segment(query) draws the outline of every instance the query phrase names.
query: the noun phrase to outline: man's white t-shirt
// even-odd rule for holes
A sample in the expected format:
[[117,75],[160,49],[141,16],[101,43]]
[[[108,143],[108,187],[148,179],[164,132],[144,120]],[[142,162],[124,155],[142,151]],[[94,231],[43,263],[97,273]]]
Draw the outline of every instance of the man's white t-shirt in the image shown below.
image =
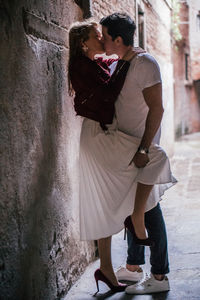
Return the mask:
[[[124,85],[119,95],[115,105],[116,117],[118,125],[118,129],[129,135],[141,138],[144,132],[146,119],[149,109],[144,99],[142,91],[146,88],[162,82],[161,78],[160,69],[158,64],[154,58],[150,54],[146,53],[142,53],[133,58],[126,77]],[[152,142],[159,144],[160,136],[160,128],[159,128]]]
[[[145,124],[147,116],[149,109],[146,103],[142,92],[145,88],[153,86],[158,83],[162,83],[159,65],[156,61],[150,54],[146,53],[142,53],[133,58],[126,77],[124,85],[121,91],[115,104],[116,118],[117,126],[119,130],[129,135],[136,137],[142,138],[145,128]],[[160,196],[161,197],[165,190],[171,186],[171,183],[167,183],[161,188],[160,184],[155,184],[148,198],[146,206],[146,211],[148,211],[157,205],[157,203],[161,200]],[[161,129],[159,128],[153,140],[154,143],[159,144],[160,138]],[[111,65],[111,73],[115,67],[116,63]],[[142,168],[138,171],[142,172]]]

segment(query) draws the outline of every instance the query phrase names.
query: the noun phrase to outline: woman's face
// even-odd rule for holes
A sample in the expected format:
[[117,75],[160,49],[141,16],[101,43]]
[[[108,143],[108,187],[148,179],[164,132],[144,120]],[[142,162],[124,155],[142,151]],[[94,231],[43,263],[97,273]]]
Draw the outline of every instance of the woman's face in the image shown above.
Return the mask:
[[83,43],[88,47],[89,50],[94,52],[98,54],[103,53],[104,53],[104,49],[102,41],[102,36],[100,31],[97,26],[94,26],[90,31],[89,35],[89,39]]

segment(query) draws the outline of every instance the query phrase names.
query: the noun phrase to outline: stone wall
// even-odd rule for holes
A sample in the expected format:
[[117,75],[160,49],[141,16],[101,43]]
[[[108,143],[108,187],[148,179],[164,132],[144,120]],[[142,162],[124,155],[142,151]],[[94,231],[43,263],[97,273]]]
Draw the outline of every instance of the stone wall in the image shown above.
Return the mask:
[[8,1],[1,1],[0,11],[0,120],[1,193],[0,218],[1,222],[0,231],[0,300],[28,300],[33,299],[44,300],[59,299],[69,288],[86,266],[94,257],[94,243],[79,242],[78,225],[78,176],[77,171],[79,144],[79,139],[81,120],[75,117],[72,100],[68,95],[67,86],[68,28],[72,22],[82,18],[82,11],[72,0],[50,1]]

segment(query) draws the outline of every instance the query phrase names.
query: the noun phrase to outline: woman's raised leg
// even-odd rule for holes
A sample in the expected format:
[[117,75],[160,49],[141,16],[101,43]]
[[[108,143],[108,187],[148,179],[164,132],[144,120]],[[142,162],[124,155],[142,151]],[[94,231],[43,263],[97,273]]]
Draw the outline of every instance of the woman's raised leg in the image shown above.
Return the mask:
[[148,185],[140,183],[138,183],[137,186],[135,200],[134,210],[131,216],[135,231],[136,234],[139,239],[145,239],[147,238],[146,234],[144,217],[146,206],[147,201],[151,191],[153,187],[153,185]]

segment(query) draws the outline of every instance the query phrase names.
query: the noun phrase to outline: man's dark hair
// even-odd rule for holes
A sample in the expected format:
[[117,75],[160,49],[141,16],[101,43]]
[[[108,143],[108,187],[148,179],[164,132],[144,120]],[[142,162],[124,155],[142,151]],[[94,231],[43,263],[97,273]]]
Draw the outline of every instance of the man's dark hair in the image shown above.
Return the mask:
[[135,31],[136,27],[135,23],[131,17],[125,13],[114,13],[110,15],[101,19],[100,22],[101,25],[106,27],[107,29],[108,34],[111,36],[113,41],[119,36],[122,38],[123,42],[126,46],[133,45],[133,38]]

